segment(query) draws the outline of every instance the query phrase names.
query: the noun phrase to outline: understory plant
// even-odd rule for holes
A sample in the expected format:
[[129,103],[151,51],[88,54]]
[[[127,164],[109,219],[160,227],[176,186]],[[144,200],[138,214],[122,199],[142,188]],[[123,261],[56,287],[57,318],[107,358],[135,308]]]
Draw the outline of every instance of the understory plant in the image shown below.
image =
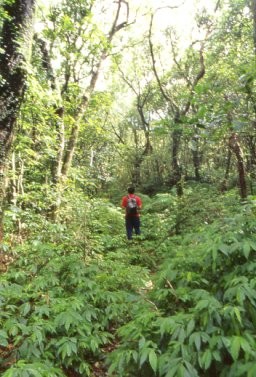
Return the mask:
[[[113,255],[107,241],[108,217],[109,211],[113,212],[118,224],[120,215],[109,203],[110,209],[105,213],[106,221],[97,219],[97,211],[94,212],[94,217],[88,218],[86,224],[94,229],[93,235],[88,231],[83,242],[83,226],[74,234],[75,224],[79,220],[75,215],[73,224],[56,226],[49,224],[47,233],[47,222],[43,221],[41,231],[33,234],[34,239],[25,241],[21,246],[16,245],[12,263],[0,279],[0,369],[2,377],[49,376],[92,376],[95,364],[103,367],[106,351],[116,345],[115,329],[130,319],[132,310],[138,305],[145,305],[138,290],[147,280],[148,271],[145,267],[128,264],[131,256],[120,249]],[[116,230],[111,237],[114,245],[120,232]]]
[[118,333],[120,340],[119,347],[109,356],[109,374],[115,376],[130,377],[134,376],[143,377],[174,377],[178,376],[205,377],[217,376],[224,377],[255,376],[256,340],[255,332],[256,318],[256,288],[255,269],[256,263],[255,206],[253,198],[250,202],[241,206],[235,215],[230,211],[230,216],[216,219],[209,224],[195,224],[196,233],[192,232],[173,237],[165,241],[165,246],[160,246],[165,254],[164,261],[152,280],[152,289],[147,292],[147,299],[152,303],[150,311],[137,312],[133,320],[120,327]]
[[[220,200],[216,192],[199,188],[195,191],[188,189],[183,198],[176,198],[172,193],[160,194],[147,200],[142,213],[142,235],[129,244],[125,239],[124,219],[121,210],[104,199],[95,200],[67,212],[69,221],[53,225],[42,219],[28,238],[21,245],[13,247],[13,262],[0,278],[0,372],[3,377],[85,376],[142,377],[171,377],[254,376],[256,351],[255,346],[256,302],[255,255],[256,251],[255,204],[254,198],[242,205],[238,204],[235,196],[230,193]],[[198,211],[198,197],[202,210]],[[206,211],[210,199],[210,212]]]

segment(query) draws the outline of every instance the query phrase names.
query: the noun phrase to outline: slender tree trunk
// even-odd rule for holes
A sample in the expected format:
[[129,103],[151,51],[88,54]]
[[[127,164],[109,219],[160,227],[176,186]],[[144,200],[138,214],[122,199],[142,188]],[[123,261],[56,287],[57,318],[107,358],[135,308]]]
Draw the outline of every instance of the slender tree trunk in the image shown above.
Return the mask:
[[[22,159],[20,158],[20,154],[16,155],[14,151],[13,150],[11,157],[11,174],[10,183],[8,186],[8,192],[6,196],[7,196],[9,204],[11,202],[13,206],[18,207],[19,203],[17,202],[18,196],[24,194],[23,181],[24,167],[24,163]],[[14,212],[12,218],[14,224],[16,225],[16,229],[15,229],[17,236],[17,241],[21,242],[22,240],[22,224],[20,219],[18,215],[18,218]]]
[[172,133],[172,160],[173,178],[173,182],[176,186],[177,194],[179,197],[183,195],[182,175],[182,171],[181,167],[179,163],[179,159],[178,155],[180,147],[182,132],[183,131],[179,130],[175,129]]
[[247,190],[245,169],[244,164],[243,155],[241,147],[239,143],[238,134],[234,133],[230,136],[229,141],[229,147],[235,155],[237,160],[237,168],[239,177],[240,195],[243,200],[247,197]]
[[64,179],[66,178],[70,167],[72,163],[73,156],[74,154],[77,141],[79,133],[79,127],[80,125],[78,120],[73,126],[71,131],[71,135],[68,141],[67,146],[63,159],[62,169],[61,170],[62,176]]
[[135,147],[135,151],[134,162],[133,166],[132,175],[131,180],[132,178],[132,182],[135,186],[139,186],[141,182],[141,165],[143,161],[143,157],[141,155],[139,151],[139,144],[138,135],[136,129],[134,128],[133,130]]
[[163,177],[163,173],[164,169],[162,162],[159,161],[158,158],[156,158],[155,163],[155,170],[157,174],[157,179],[159,183],[159,185],[161,185],[162,186],[164,181]]
[[256,0],[251,0],[251,9],[253,20],[253,36],[254,48],[254,52],[256,56]]
[[61,169],[61,174],[64,180],[67,177],[68,171],[72,163],[72,161],[79,134],[80,124],[82,118],[86,109],[88,104],[88,100],[87,97],[83,97],[80,107],[79,107],[77,115],[76,120],[72,128],[70,138],[69,138],[65,152],[63,156],[62,168]]
[[[252,122],[253,134],[253,136],[249,136],[250,161],[250,173],[252,177],[255,173],[256,163],[256,150],[255,146],[256,140],[255,134],[256,132],[256,122],[254,119]],[[254,61],[256,61],[256,0],[250,0],[250,4],[252,16],[253,24],[253,37],[254,57]],[[254,118],[256,118],[256,105],[254,95],[253,86],[254,80],[252,80],[251,83],[246,86],[247,91],[248,95],[248,102],[251,101],[252,106],[254,113]]]
[[232,154],[231,150],[229,147],[228,152],[226,163],[226,168],[223,183],[222,181],[220,189],[222,192],[227,191],[227,183],[229,176],[231,162],[231,158]]
[[136,158],[134,162],[134,165],[132,173],[132,182],[135,186],[139,186],[141,183],[141,164],[143,160],[140,158]]
[[20,153],[20,151],[18,155],[19,167],[19,171],[17,185],[18,189],[18,193],[22,195],[24,195],[24,187],[23,183],[24,173],[24,162],[21,157]]
[[[247,173],[249,180],[248,185],[250,188],[250,194],[253,195],[254,191],[254,183],[256,176],[256,140],[255,136],[251,135],[248,135],[245,139],[247,143],[247,147],[249,152],[247,158],[247,163],[246,165]],[[254,127],[255,129],[255,124]]]
[[55,197],[48,213],[49,218],[54,222],[57,220],[57,215],[61,193],[59,188],[62,184],[61,180],[62,176],[61,172],[62,170],[62,164],[65,146],[65,130],[63,117],[64,113],[64,109],[65,108],[61,107],[56,110],[57,119],[56,124],[57,138],[56,155],[52,162],[51,171],[52,181],[56,197]]
[[251,174],[255,175],[256,174],[255,170],[256,166],[256,139],[254,136],[250,135],[246,138],[246,139],[248,147],[249,153],[250,151],[248,158],[248,170]]
[[199,182],[201,177],[200,176],[200,156],[198,146],[198,141],[195,137],[194,140],[194,142],[196,146],[196,148],[194,149],[192,149],[192,156],[194,168],[195,179],[198,183]]
[[145,101],[143,101],[138,95],[137,104],[137,109],[140,116],[142,127],[144,132],[145,140],[145,145],[143,153],[143,156],[146,156],[151,154],[153,150],[153,148],[150,139],[150,123],[146,120],[144,112],[144,109]]
[[62,161],[64,152],[65,144],[65,134],[64,123],[63,119],[64,111],[63,107],[60,107],[60,108],[56,110],[57,119],[56,123],[57,135],[57,151],[56,156],[52,162],[52,180],[55,185],[59,183],[61,175],[62,165]]
[[12,154],[12,159],[11,166],[12,164],[11,181],[11,201],[15,207],[16,205],[17,207],[17,203],[18,185],[17,175],[16,162],[16,156],[14,151]]
[[20,106],[23,99],[25,88],[26,73],[24,68],[26,59],[26,55],[24,51],[28,50],[27,46],[31,36],[30,33],[34,7],[34,0],[15,0],[4,5],[4,9],[8,15],[4,20],[2,30],[2,35],[0,41],[0,65],[1,69],[0,90],[0,242],[2,241],[3,235],[3,221],[4,209],[5,187],[5,174],[7,167],[7,162],[10,149],[12,142],[14,128]]
[[192,154],[194,169],[195,179],[198,183],[200,180],[200,159],[198,150],[194,150],[193,149]]

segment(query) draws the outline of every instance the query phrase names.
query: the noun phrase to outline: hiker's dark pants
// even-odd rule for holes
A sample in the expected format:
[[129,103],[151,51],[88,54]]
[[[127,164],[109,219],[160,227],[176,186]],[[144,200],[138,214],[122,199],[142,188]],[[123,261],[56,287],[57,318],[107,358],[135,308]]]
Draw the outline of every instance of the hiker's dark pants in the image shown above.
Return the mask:
[[140,234],[140,218],[137,216],[126,216],[125,221],[126,231],[128,240],[131,240],[132,238],[133,229],[135,230],[135,234],[138,235]]

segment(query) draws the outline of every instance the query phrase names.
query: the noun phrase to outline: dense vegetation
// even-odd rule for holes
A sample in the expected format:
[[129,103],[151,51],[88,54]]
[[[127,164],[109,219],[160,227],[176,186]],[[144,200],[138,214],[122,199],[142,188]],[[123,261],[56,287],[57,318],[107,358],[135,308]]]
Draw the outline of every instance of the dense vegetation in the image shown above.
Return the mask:
[[[178,200],[172,193],[158,194],[152,199],[144,196],[145,208],[143,212],[143,235],[130,244],[125,241],[123,233],[123,214],[106,200],[92,200],[76,212],[76,218],[63,224],[55,225],[37,219],[37,228],[27,242],[15,248],[14,260],[8,270],[1,278],[1,361],[3,376],[103,376],[108,366],[110,375],[121,376],[253,376],[255,372],[255,322],[256,318],[255,265],[256,240],[255,233],[255,204],[252,200],[242,207],[236,207],[237,197],[234,192],[221,196],[209,186],[201,187],[196,186],[186,191],[182,200]],[[76,207],[77,202],[68,201]],[[30,217],[24,220],[29,225]]]
[[[256,0],[217,0],[204,7],[196,2],[189,38],[185,38],[185,30],[180,33],[175,17],[187,8],[167,0],[157,8],[147,2],[100,0],[63,0],[49,5],[28,0],[1,0],[0,5],[0,108],[0,376],[5,377],[197,377],[254,377],[256,373],[256,258],[256,174],[256,109],[255,105],[256,51]],[[125,238],[124,215],[119,202],[132,182],[143,201],[142,234],[129,243]],[[158,25],[164,13],[169,14],[168,24]]]

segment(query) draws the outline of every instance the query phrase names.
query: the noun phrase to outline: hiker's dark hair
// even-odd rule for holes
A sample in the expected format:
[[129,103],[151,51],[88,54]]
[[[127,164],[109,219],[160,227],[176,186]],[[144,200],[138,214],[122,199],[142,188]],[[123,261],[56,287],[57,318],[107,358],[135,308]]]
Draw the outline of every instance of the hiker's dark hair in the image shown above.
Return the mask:
[[135,187],[132,186],[127,188],[129,189],[127,190],[129,194],[134,194],[135,190]]

